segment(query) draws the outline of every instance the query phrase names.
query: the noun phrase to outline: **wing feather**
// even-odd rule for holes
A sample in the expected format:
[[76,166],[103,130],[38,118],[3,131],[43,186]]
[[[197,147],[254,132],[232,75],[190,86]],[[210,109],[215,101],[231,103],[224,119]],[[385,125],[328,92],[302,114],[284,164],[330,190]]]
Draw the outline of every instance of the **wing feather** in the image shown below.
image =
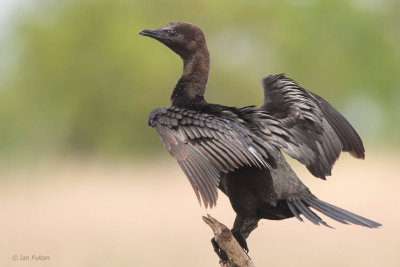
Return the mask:
[[193,188],[200,203],[203,202],[206,207],[212,207],[216,204],[217,198],[217,188],[219,184],[221,174],[232,171],[246,165],[260,167],[269,167],[268,160],[268,156],[259,138],[247,128],[240,124],[240,121],[225,119],[208,114],[182,109],[176,107],[158,108],[149,114],[149,125],[155,127],[168,151],[176,158],[180,166],[189,180]]
[[[314,176],[324,179],[326,175],[331,175],[331,169],[342,151],[350,152],[354,156],[358,158],[364,158],[364,149],[363,144],[358,134],[346,119],[325,100],[317,95],[304,89],[291,79],[282,74],[268,75],[262,79],[262,83],[264,90],[264,102],[260,109],[270,115],[273,118],[265,117],[261,118],[261,126],[265,135],[272,136],[268,139],[274,139],[274,144],[287,153],[287,154],[303,163]],[[292,135],[285,140],[278,135],[280,126]],[[272,124],[274,120],[279,123],[279,127]]]

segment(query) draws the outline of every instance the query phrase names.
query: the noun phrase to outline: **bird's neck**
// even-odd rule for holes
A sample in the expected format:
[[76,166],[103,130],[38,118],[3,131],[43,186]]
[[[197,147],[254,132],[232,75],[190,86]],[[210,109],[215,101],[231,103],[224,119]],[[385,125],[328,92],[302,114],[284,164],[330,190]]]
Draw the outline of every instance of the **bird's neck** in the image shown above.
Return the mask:
[[174,88],[171,97],[171,104],[175,106],[186,108],[191,108],[201,104],[205,103],[204,96],[208,79],[209,70],[210,66],[210,59],[208,50],[205,48],[198,51],[192,55],[187,57],[188,58],[183,58],[183,72],[180,78]]

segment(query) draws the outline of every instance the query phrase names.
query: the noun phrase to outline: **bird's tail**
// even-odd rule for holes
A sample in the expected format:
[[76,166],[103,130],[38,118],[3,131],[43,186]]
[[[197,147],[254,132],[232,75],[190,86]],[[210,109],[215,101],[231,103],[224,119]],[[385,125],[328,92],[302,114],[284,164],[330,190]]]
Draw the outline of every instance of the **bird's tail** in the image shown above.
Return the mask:
[[304,221],[300,216],[301,213],[302,215],[313,223],[317,225],[321,224],[332,228],[317,215],[310,207],[335,220],[344,224],[354,224],[363,226],[371,228],[376,228],[382,225],[381,224],[348,211],[318,199],[318,198],[314,196],[308,199],[298,200],[288,200],[287,203],[290,210],[297,219]]

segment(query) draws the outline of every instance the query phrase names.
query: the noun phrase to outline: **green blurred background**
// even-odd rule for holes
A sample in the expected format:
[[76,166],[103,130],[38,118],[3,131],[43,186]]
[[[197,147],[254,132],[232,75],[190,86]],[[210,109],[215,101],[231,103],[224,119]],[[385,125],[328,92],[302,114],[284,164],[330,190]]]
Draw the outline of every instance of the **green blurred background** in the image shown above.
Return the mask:
[[[155,108],[169,105],[169,95],[183,68],[179,57],[155,40],[138,35],[140,29],[161,27],[170,21],[188,21],[198,25],[205,31],[211,55],[211,71],[206,99],[210,102],[236,106],[260,104],[262,100],[260,80],[264,75],[283,72],[306,88],[324,97],[349,119],[364,140],[367,153],[366,161],[355,160],[345,152],[335,165],[332,176],[326,182],[312,177],[303,166],[294,161],[289,162],[307,186],[321,199],[382,223],[384,227],[373,230],[326,221],[338,230],[326,229],[292,219],[281,221],[261,221],[258,228],[249,238],[250,255],[257,266],[399,266],[400,224],[398,189],[400,185],[398,172],[400,137],[400,1],[396,0],[253,0],[249,1],[207,0],[198,1],[124,0],[0,0],[0,266],[105,266],[220,266],[210,244],[211,231],[200,218],[208,212],[228,226],[232,226],[235,215],[226,197],[220,193],[217,207],[206,211],[199,206],[190,185],[174,160],[163,147],[156,132],[146,125],[148,113]],[[44,262],[12,261],[12,256],[30,256],[34,254],[51,257]]]
[[98,154],[105,156],[149,156],[164,148],[156,141],[156,133],[146,125],[147,115],[153,108],[169,105],[169,95],[182,69],[180,58],[156,41],[137,35],[141,29],[159,27],[173,20],[189,21],[202,27],[206,34],[213,61],[207,94],[207,101],[237,106],[261,103],[262,96],[259,81],[265,74],[285,72],[304,87],[325,97],[349,118],[366,141],[380,145],[384,143],[399,144],[400,123],[400,56],[399,13],[400,1],[312,1],[225,1],[221,0],[191,1],[159,1],[119,0],[111,1],[37,0],[17,2],[2,24],[0,55],[0,153],[7,156],[14,155],[27,157],[71,153]]

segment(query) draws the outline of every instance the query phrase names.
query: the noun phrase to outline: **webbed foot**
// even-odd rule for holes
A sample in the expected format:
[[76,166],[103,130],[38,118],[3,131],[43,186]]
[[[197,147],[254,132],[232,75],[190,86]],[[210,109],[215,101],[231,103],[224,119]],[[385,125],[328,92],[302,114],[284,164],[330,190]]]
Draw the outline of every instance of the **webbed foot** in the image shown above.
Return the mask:
[[226,253],[219,245],[215,240],[215,238],[213,238],[212,237],[211,242],[213,246],[214,250],[222,262],[228,262],[228,257]]

